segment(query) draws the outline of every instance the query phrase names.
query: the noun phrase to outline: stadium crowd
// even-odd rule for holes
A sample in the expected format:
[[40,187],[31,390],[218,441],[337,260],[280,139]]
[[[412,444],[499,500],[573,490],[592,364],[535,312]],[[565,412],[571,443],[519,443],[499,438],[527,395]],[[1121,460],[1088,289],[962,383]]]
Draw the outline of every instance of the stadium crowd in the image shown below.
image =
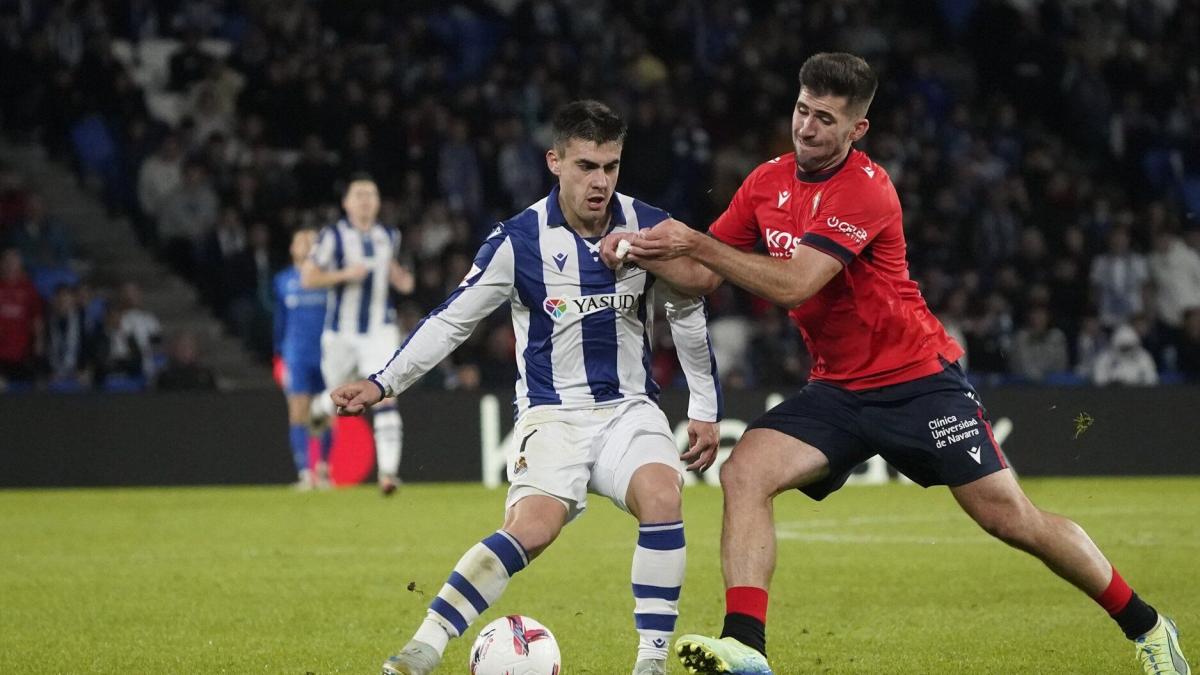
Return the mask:
[[[706,228],[754,166],[791,148],[788,112],[797,93],[797,66],[812,52],[841,49],[865,56],[882,76],[863,149],[887,168],[904,204],[911,267],[931,307],[965,346],[971,376],[993,384],[1013,382],[1150,384],[1200,379],[1200,6],[1192,0],[905,2],[574,2],[554,0],[346,3],[329,0],[55,0],[0,2],[0,121],[7,136],[37,142],[99,183],[108,208],[129,217],[142,241],[193,283],[212,310],[266,359],[270,354],[271,274],[284,264],[291,231],[336,220],[341,180],[359,170],[376,176],[384,197],[383,220],[403,234],[402,254],[418,285],[399,305],[402,328],[410,328],[458,284],[490,225],[543,195],[551,184],[543,159],[549,117],[558,106],[577,97],[600,98],[625,114],[629,123],[618,190],[663,206],[693,227]],[[782,311],[726,285],[710,298],[713,340],[725,386],[792,386],[809,371],[804,347]],[[78,306],[92,326],[115,320],[92,307],[87,284],[43,282],[23,333],[0,329],[0,364],[6,376],[57,373],[53,316]],[[69,227],[42,219],[51,195],[13,200],[5,192],[0,245],[7,248],[0,278],[0,323],[28,270],[69,255]],[[495,316],[425,384],[436,387],[510,386],[515,342],[506,316]],[[664,322],[654,369],[662,383],[682,383]],[[123,287],[119,306],[133,302]]]

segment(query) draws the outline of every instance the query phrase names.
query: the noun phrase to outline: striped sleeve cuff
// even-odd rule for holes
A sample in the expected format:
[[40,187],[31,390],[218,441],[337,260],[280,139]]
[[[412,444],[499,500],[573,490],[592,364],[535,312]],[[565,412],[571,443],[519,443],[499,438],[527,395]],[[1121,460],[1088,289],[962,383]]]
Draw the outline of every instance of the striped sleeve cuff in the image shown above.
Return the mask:
[[369,381],[379,388],[381,392],[381,400],[389,397],[389,393],[387,389],[377,378],[377,374],[373,374],[368,377],[368,381]]

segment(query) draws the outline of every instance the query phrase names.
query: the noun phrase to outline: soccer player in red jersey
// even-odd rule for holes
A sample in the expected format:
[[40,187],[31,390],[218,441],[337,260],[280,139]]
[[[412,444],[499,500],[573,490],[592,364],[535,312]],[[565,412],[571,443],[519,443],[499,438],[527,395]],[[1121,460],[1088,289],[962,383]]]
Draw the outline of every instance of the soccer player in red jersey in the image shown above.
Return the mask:
[[[748,176],[706,236],[672,219],[633,237],[625,262],[635,262],[690,293],[710,293],[724,278],[788,310],[814,360],[809,383],[798,393],[752,423],[720,471],[725,505],[721,547],[727,611],[721,639],[685,634],[675,647],[689,673],[771,673],[765,654],[767,591],[775,565],[776,545],[771,503],[776,495],[795,488],[819,501],[841,487],[855,466],[877,453],[921,486],[946,484],[962,508],[991,535],[1040,559],[1053,571],[1095,600],[1135,643],[1139,659],[1146,673],[1188,673],[1174,625],[1134,593],[1080,526],[1066,518],[1040,510],[1022,492],[993,437],[985,408],[956,362],[964,353],[928,308],[908,271],[900,203],[886,170],[852,145],[868,132],[867,112],[878,80],[866,62],[848,53],[820,53],[806,60],[800,72],[800,90],[791,119],[795,153],[766,161]],[[615,236],[602,249],[610,264],[617,264]],[[769,255],[750,251],[761,240]]]

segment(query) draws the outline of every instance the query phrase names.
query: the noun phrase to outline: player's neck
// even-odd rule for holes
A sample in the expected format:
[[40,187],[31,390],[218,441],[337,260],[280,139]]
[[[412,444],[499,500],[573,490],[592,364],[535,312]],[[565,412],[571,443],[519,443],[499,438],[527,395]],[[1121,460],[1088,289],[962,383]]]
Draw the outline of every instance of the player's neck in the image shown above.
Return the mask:
[[374,219],[358,220],[348,217],[348,222],[356,229],[362,231],[366,231],[370,230],[374,223]]
[[806,176],[818,176],[832,171],[846,162],[853,146],[848,146],[845,150],[836,154],[828,161],[818,168],[810,169],[797,165],[797,170],[802,174]]
[[598,237],[606,234],[611,218],[611,213],[607,210],[597,219],[590,223],[571,210],[564,207],[562,200],[560,195],[559,200],[559,207],[570,228],[582,237]]

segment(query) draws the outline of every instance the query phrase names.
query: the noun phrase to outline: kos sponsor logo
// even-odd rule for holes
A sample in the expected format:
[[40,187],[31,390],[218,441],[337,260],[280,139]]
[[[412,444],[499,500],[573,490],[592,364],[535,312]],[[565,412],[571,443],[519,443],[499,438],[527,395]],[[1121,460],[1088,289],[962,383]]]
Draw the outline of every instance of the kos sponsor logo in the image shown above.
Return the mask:
[[765,239],[771,256],[784,258],[791,257],[795,249],[800,243],[800,237],[787,232],[773,229],[768,227],[766,231],[766,235]]
[[868,232],[864,229],[842,220],[835,216],[830,216],[826,222],[828,227],[846,235],[858,243],[862,243],[866,241],[868,237]]
[[547,297],[543,303],[543,309],[553,320],[558,321],[568,314],[574,314],[584,316],[596,313],[608,309],[625,312],[636,312],[641,294],[601,294],[597,295],[574,297]]

